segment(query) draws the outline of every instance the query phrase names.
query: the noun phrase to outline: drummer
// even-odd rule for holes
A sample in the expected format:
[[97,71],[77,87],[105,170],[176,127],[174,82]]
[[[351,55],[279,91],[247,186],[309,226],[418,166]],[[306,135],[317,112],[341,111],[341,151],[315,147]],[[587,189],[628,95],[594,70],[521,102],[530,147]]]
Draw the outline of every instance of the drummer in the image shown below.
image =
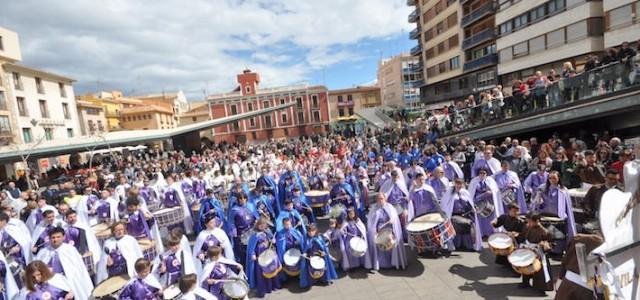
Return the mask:
[[284,255],[289,249],[296,248],[302,251],[304,244],[304,236],[297,228],[293,227],[292,222],[290,218],[282,218],[282,224],[283,228],[277,232],[275,237],[276,243],[276,248],[280,261],[284,262]]
[[[542,263],[542,268],[536,273],[530,276],[524,275],[523,274],[521,286],[524,287],[531,287],[542,292],[551,291],[554,289],[549,259],[545,254],[550,248],[549,243],[552,238],[548,230],[543,227],[540,223],[540,214],[535,212],[530,212],[527,216],[527,223],[526,228],[521,238],[524,242],[525,247],[533,248],[537,253]],[[532,286],[530,283],[532,280]]]
[[27,293],[25,297],[26,300],[36,300],[45,299],[45,294],[47,294],[50,299],[57,299],[72,300],[76,298],[71,287],[72,284],[70,280],[62,274],[52,272],[48,266],[41,261],[36,260],[27,265],[25,272],[25,286]]
[[434,190],[436,194],[438,200],[441,200],[444,194],[447,190],[449,188],[450,184],[449,180],[445,176],[444,171],[442,167],[438,166],[433,171],[431,177],[427,182]]
[[250,288],[256,290],[255,296],[262,299],[266,294],[281,288],[280,287],[280,278],[276,276],[272,278],[268,278],[264,276],[262,268],[258,262],[258,257],[272,246],[275,242],[273,235],[267,231],[267,223],[265,219],[261,218],[255,222],[254,231],[249,239],[248,244],[246,247],[246,267]]
[[200,286],[219,299],[229,299],[223,292],[223,284],[225,284],[219,280],[224,280],[233,277],[238,277],[238,274],[244,275],[242,266],[233,260],[226,258],[222,255],[222,248],[217,246],[213,246],[208,249],[206,254],[208,259],[199,278],[201,278]]
[[241,264],[246,264],[245,257],[246,259],[246,241],[242,241],[242,236],[248,232],[254,225],[258,215],[252,203],[248,203],[247,200],[246,195],[240,194],[238,198],[238,205],[230,209],[229,216],[227,223],[229,226],[227,233],[228,236],[233,239],[234,251],[237,258]]
[[[526,227],[526,221],[519,216],[520,208],[517,203],[511,203],[507,205],[507,214],[504,214],[498,217],[496,220],[492,221],[492,227],[497,228],[502,227],[512,238],[515,244],[517,245],[516,241],[520,239],[520,236]],[[506,256],[496,255],[495,262],[502,265],[509,266],[510,268],[510,264]]]
[[414,174],[413,179],[414,183],[411,188],[410,194],[410,198],[414,210],[413,215],[414,217],[421,216],[428,213],[438,212],[442,211],[438,203],[435,191],[431,186],[425,183],[425,174],[420,172]]
[[186,274],[195,274],[196,270],[192,256],[182,249],[180,239],[179,239],[171,235],[167,239],[167,247],[168,251],[157,257],[154,262],[153,272],[157,277],[165,288],[177,283],[180,277]]
[[253,203],[257,213],[261,217],[266,218],[269,222],[272,227],[277,217],[276,213],[269,200],[265,195],[261,195],[258,197],[253,199]]
[[277,219],[275,224],[277,233],[283,229],[283,220],[288,218],[291,222],[293,227],[299,230],[304,236],[307,232],[307,225],[298,211],[294,208],[294,204],[292,199],[286,199],[284,205],[284,206]]
[[112,197],[110,192],[107,190],[103,190],[101,193],[101,197],[98,201],[96,207],[97,219],[97,223],[107,223],[109,224],[119,220],[120,216],[119,217],[118,206],[119,202],[116,198]]
[[[318,230],[315,224],[311,224],[307,233],[303,249],[303,255],[307,258],[302,261],[300,276],[300,287],[305,288],[319,282],[325,285],[329,284],[334,280],[338,278],[337,274],[330,257],[328,249],[323,239],[318,234]],[[313,279],[310,275],[310,260],[308,260],[314,256],[319,256],[323,258],[325,263],[325,268],[324,273],[321,279]]]
[[139,258],[135,263],[134,267],[135,267],[136,274],[123,288],[118,299],[156,300],[162,296],[162,287],[156,277],[150,274],[151,272],[151,262],[144,258]]
[[[402,235],[402,230],[396,209],[386,201],[385,193],[378,193],[376,199],[376,206],[372,207],[367,218],[367,239],[369,242],[370,260],[365,261],[365,268],[377,270],[381,268],[388,268],[405,269],[407,265],[406,254],[404,244],[398,240]],[[388,251],[384,251],[378,248],[375,243],[379,231],[388,226],[391,226],[394,237],[396,240],[395,247]]]
[[358,217],[354,208],[350,207],[347,211],[347,217],[341,228],[342,236],[342,262],[341,266],[344,271],[348,271],[360,267],[364,267],[366,261],[370,259],[369,254],[369,250],[363,257],[357,257],[353,256],[350,250],[350,241],[355,237],[363,239],[367,245],[367,234],[365,225]]
[[495,218],[503,213],[503,205],[498,203],[498,198],[499,190],[495,181],[488,173],[488,170],[484,168],[479,168],[477,172],[478,176],[472,179],[469,185],[469,192],[473,199],[476,206],[483,204],[488,205],[493,205],[493,212],[488,217],[478,216],[481,233],[483,237],[491,235],[494,231],[491,223]]
[[[510,163],[507,161],[503,161],[501,164],[501,170],[494,174],[493,177],[497,184],[500,191],[501,191],[498,196],[500,201],[499,202],[506,206],[510,202],[517,202],[521,210],[520,213],[525,215],[526,211],[526,204],[525,200],[523,187],[520,180],[518,176],[515,172],[510,170]],[[502,197],[508,193],[510,193],[512,199],[505,199]]]
[[555,254],[562,254],[566,247],[566,241],[570,240],[575,235],[576,231],[572,202],[567,189],[562,184],[560,180],[560,174],[556,171],[550,171],[547,182],[539,188],[539,195],[533,202],[535,209],[545,216],[557,217],[565,222],[565,228],[557,228],[566,233],[565,240],[559,240],[555,241],[557,244],[551,252]]
[[206,191],[206,197],[200,199],[199,201],[200,207],[197,214],[197,221],[195,225],[194,223],[195,231],[198,233],[206,227],[205,224],[207,223],[204,217],[208,215],[212,215],[217,219],[216,221],[218,226],[222,226],[224,229],[226,222],[226,218],[224,213],[223,204],[219,200],[215,198],[213,189],[207,188]]
[[410,195],[403,180],[400,180],[400,173],[395,170],[391,170],[391,179],[388,180],[381,186],[380,193],[384,194],[389,204],[394,206],[398,215],[403,234],[403,240],[407,240],[406,226],[409,220],[413,219],[414,210],[412,201],[408,200]]
[[69,210],[66,214],[65,237],[65,242],[75,247],[81,255],[90,252],[93,256],[93,262],[97,264],[100,258],[102,251],[93,230],[85,224],[78,221],[77,215],[74,210]]
[[294,204],[294,207],[298,212],[301,216],[306,216],[307,220],[311,223],[315,223],[316,221],[315,216],[309,202],[307,197],[304,195],[299,187],[295,186],[293,189],[293,197],[291,198]]
[[202,268],[206,262],[206,257],[208,249],[212,247],[221,247],[224,252],[224,256],[229,260],[235,261],[236,258],[229,238],[223,230],[219,228],[217,216],[213,212],[204,216],[205,228],[198,235],[194,243],[193,254],[196,259],[196,266],[197,270],[202,270]]
[[149,179],[145,177],[143,180],[143,186],[138,189],[139,193],[139,194],[145,202],[146,206],[149,207],[159,207],[159,202],[158,193],[156,189],[152,186],[150,186],[150,184]]
[[[456,230],[456,234],[452,241],[453,245],[456,249],[472,249],[476,251],[481,251],[482,247],[482,236],[477,213],[474,209],[474,203],[472,197],[465,187],[464,182],[461,178],[454,179],[454,186],[447,191],[442,199],[441,206],[447,217],[451,218],[453,225]],[[468,226],[469,223],[468,233],[463,233],[468,230],[459,229],[463,226]],[[472,225],[474,230],[470,230]]]
[[356,200],[355,193],[350,185],[345,182],[345,177],[342,172],[338,172],[336,176],[338,181],[332,188],[330,192],[330,207],[338,204],[342,204],[347,208],[351,206],[356,207]]
[[111,227],[112,237],[106,240],[103,245],[104,256],[102,255],[97,267],[96,278],[98,283],[109,277],[125,274],[132,278],[135,276],[135,263],[138,259],[144,257],[139,244],[135,239],[126,233],[126,224],[123,222],[116,222]]

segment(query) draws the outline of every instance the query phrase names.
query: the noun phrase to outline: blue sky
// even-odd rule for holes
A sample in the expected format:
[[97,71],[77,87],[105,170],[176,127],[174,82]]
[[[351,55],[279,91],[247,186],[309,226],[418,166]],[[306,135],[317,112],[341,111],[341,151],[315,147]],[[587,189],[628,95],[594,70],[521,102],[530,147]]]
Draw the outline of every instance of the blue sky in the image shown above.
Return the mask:
[[407,23],[407,17],[413,8],[406,6],[406,0],[191,0],[187,2],[182,0],[142,1],[112,0],[105,2],[86,0],[23,0],[5,2],[0,13],[0,25],[20,33],[24,65],[62,74],[76,79],[76,93],[81,94],[98,90],[120,90],[129,95],[182,89],[193,100],[201,99],[204,95],[229,91],[235,86],[235,75],[247,67],[261,74],[264,86],[279,86],[296,83],[324,84],[333,89],[373,82],[375,78],[378,59],[410,50],[417,42],[408,39],[408,32],[416,25]]

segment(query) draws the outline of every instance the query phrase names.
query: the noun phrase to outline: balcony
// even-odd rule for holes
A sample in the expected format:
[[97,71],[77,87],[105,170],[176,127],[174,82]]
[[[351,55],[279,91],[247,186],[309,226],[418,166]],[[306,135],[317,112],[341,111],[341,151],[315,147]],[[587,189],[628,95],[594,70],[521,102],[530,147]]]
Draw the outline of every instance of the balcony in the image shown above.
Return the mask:
[[407,5],[410,6],[415,6],[417,1],[415,0],[407,0]]
[[473,24],[477,21],[488,15],[495,14],[496,8],[496,4],[492,1],[486,3],[479,8],[467,15],[462,18],[461,25],[463,28]]
[[408,17],[408,22],[410,23],[414,23],[418,21],[420,14],[420,13],[417,7]]
[[463,69],[465,72],[481,68],[487,66],[496,65],[498,62],[498,55],[494,53],[495,54],[490,54],[481,58],[467,62],[464,65]]
[[462,49],[465,50],[490,40],[494,40],[498,37],[497,36],[495,28],[488,28],[470,37],[463,40],[462,45]]
[[411,31],[409,35],[410,39],[419,40],[420,38],[421,28],[419,25],[418,27]]
[[418,79],[420,80],[405,81],[403,85],[404,88],[420,88],[423,84],[424,86],[424,80],[422,79]]
[[418,44],[418,45],[414,47],[410,50],[410,54],[413,56],[418,56],[422,54],[422,49],[421,44]]
[[354,101],[352,100],[350,101],[345,101],[337,102],[337,106],[339,107],[352,106],[354,105]]

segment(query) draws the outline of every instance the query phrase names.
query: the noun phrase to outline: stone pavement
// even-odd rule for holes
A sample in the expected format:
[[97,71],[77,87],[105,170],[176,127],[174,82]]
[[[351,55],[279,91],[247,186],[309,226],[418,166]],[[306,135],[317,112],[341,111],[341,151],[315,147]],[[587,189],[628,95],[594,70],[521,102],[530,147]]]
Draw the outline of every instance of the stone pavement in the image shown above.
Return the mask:
[[[530,289],[524,289],[517,287],[521,280],[510,268],[494,264],[494,256],[486,247],[482,253],[464,252],[455,252],[448,258],[417,258],[415,252],[407,249],[409,265],[408,270],[384,270],[369,273],[364,270],[357,270],[346,274],[338,270],[340,278],[330,285],[326,286],[314,286],[309,289],[303,290],[298,287],[297,279],[292,279],[287,282],[283,289],[267,295],[264,299],[287,300],[310,300],[321,299],[370,300],[379,299],[390,300],[397,299],[408,300],[417,299],[426,300],[430,299],[439,300],[483,299],[498,300],[533,299],[553,299],[554,293],[550,292],[544,295]],[[554,276],[557,276],[558,262],[552,261]]]

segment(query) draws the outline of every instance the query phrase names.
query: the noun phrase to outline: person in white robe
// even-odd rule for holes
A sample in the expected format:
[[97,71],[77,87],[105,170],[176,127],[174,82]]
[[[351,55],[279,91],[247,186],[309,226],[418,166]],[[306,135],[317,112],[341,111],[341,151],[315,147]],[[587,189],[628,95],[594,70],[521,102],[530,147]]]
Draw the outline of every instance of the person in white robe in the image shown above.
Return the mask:
[[[482,202],[488,202],[493,205],[493,212],[486,217],[479,215],[478,218],[482,236],[488,236],[495,232],[491,222],[499,216],[504,214],[503,205],[499,201],[499,189],[497,184],[493,178],[488,175],[488,171],[482,167],[478,172],[478,176],[472,179],[469,184],[469,188],[468,190],[473,200],[475,205],[479,205]],[[477,212],[481,214],[481,211]]]
[[[118,222],[111,226],[111,229],[113,236],[105,241],[102,248],[103,249],[103,253],[97,267],[96,276],[97,282],[100,282],[109,277],[109,269],[114,270],[120,268],[114,264],[120,261],[118,256],[123,256],[126,267],[125,273],[132,279],[135,275],[135,267],[134,267],[136,260],[143,257],[143,253],[138,242],[131,236],[126,234],[126,223]],[[111,274],[118,273],[115,271],[111,271]]]
[[14,299],[19,293],[19,289],[14,277],[10,270],[9,265],[4,254],[0,250],[0,264],[4,265],[5,274],[3,276],[0,288],[0,293],[3,297],[3,299],[9,299],[7,300]]
[[[370,260],[365,261],[365,268],[377,270],[381,268],[388,268],[405,269],[407,265],[407,257],[404,245],[401,239],[402,235],[402,231],[397,212],[393,206],[386,202],[386,198],[383,193],[378,193],[376,200],[376,206],[371,209],[368,216],[367,231],[367,238],[369,245],[368,249],[370,252]],[[381,250],[376,244],[376,237],[380,230],[387,226],[391,226],[394,237],[396,241],[394,246],[388,251]]]
[[[88,251],[92,254],[94,266],[93,265],[94,270],[100,260],[102,253],[100,244],[97,239],[95,232],[92,228],[85,223],[79,220],[76,212],[72,210],[66,213],[66,222],[63,226],[67,232],[70,227],[75,227],[79,228],[83,230],[85,235],[84,239],[86,240],[87,244]],[[85,253],[79,253],[82,255]]]
[[79,298],[74,292],[74,285],[68,277],[58,273],[53,273],[49,267],[43,262],[39,260],[35,260],[28,265],[25,271],[25,286],[16,297],[17,300],[38,300],[56,297],[55,299],[73,300],[74,299],[89,299],[87,298]]
[[216,226],[216,217],[211,217],[206,219],[206,228],[199,233],[194,244],[193,253],[194,261],[197,271],[200,272],[203,268],[206,261],[206,249],[217,244],[219,246],[223,249],[223,254],[226,259],[231,261],[235,261],[235,256],[231,242],[225,231]]
[[186,251],[182,249],[180,240],[174,236],[169,236],[167,240],[167,251],[154,259],[152,272],[159,280],[163,287],[167,287],[178,283],[179,278],[186,274],[196,274],[196,270],[193,259],[193,256],[187,256],[189,255]]
[[40,197],[37,202],[37,208],[33,210],[27,219],[26,224],[30,232],[33,232],[37,225],[42,221],[44,212],[49,210],[54,211],[56,217],[59,214],[56,208],[46,203],[46,199]]
[[215,300],[219,299],[204,289],[197,285],[197,276],[194,274],[189,274],[180,278],[179,284],[181,295],[179,300],[198,300],[202,299],[207,300]]

